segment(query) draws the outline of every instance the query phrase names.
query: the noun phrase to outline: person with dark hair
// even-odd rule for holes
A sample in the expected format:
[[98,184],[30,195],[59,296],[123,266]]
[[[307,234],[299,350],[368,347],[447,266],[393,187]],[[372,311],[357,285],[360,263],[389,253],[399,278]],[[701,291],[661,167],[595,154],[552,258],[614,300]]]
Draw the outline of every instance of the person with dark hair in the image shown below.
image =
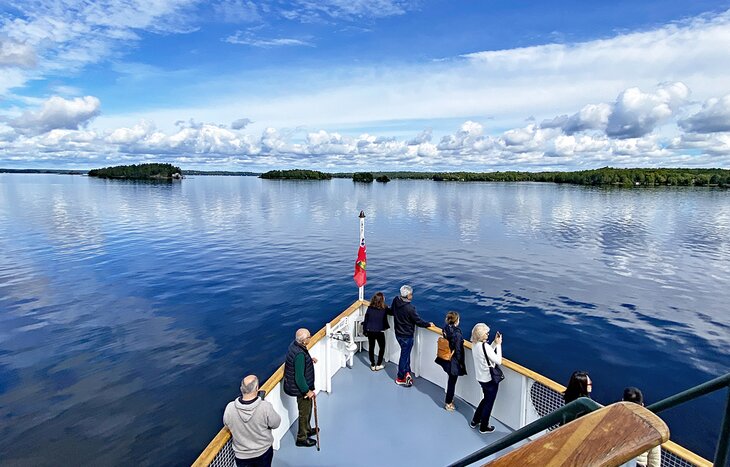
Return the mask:
[[271,403],[258,396],[259,382],[255,375],[248,375],[241,382],[240,390],[241,396],[227,405],[224,412],[223,423],[230,430],[232,438],[232,446],[235,457],[235,466],[240,467],[270,467],[273,459],[273,435],[272,430],[278,428],[281,422],[281,418]]
[[[386,316],[391,312],[385,302],[385,298],[383,292],[377,292],[371,299],[363,321],[363,329],[368,338],[368,347],[370,362],[370,367],[372,371],[376,371],[384,369],[383,360],[385,349],[385,330],[390,327]],[[375,359],[375,355],[374,351],[376,342],[378,345],[378,358],[376,363]]]
[[411,373],[410,362],[411,353],[414,342],[415,326],[426,328],[434,326],[433,322],[427,322],[421,319],[412,303],[413,293],[412,287],[408,285],[403,285],[400,289],[400,296],[394,298],[391,307],[391,312],[394,317],[394,329],[397,341],[400,347],[400,354],[397,375],[395,381],[398,385],[409,387],[413,385],[413,377]]
[[587,372],[583,371],[575,371],[571,376],[566,389],[564,393],[563,392],[564,402],[567,404],[581,397],[589,397],[592,390],[592,382]]
[[[656,446],[648,451],[639,455],[635,459],[637,467],[660,467],[661,463],[661,446]],[[624,389],[623,397],[623,401],[631,402],[643,406],[644,404],[642,391],[635,387],[628,387]]]
[[467,374],[464,358],[463,334],[459,326],[460,320],[459,314],[454,311],[449,311],[446,315],[444,328],[442,332],[444,338],[448,341],[451,352],[451,358],[447,360],[437,357],[435,361],[442,367],[448,376],[445,403],[445,409],[449,411],[455,411],[455,406],[453,403],[455,388],[458,377]]
[[309,355],[308,346],[311,340],[311,334],[306,328],[296,330],[295,339],[290,345],[286,355],[284,372],[283,389],[287,395],[296,397],[298,409],[298,431],[295,444],[301,447],[310,447],[316,445],[316,441],[310,437],[317,433],[311,426],[311,417],[315,392],[315,372],[313,364],[317,363],[317,359]]

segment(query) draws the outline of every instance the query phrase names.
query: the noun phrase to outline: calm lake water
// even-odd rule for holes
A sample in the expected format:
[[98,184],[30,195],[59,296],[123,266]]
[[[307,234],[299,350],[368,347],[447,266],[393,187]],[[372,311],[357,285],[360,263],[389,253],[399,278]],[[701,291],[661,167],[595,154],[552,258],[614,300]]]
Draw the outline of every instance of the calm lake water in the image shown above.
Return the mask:
[[[220,427],[224,405],[236,395],[241,376],[252,371],[265,380],[280,363],[296,328],[304,326],[316,330],[358,298],[352,275],[358,240],[358,212],[365,209],[369,280],[366,295],[382,289],[389,301],[404,282],[414,286],[414,303],[423,317],[440,324],[447,309],[459,310],[465,335],[480,320],[503,332],[505,356],[564,384],[573,370],[586,369],[594,380],[594,398],[603,404],[620,399],[624,386],[641,386],[649,403],[730,370],[730,191],[707,189],[604,189],[546,184],[448,183],[409,180],[363,186],[344,179],[325,182],[268,181],[249,177],[194,177],[170,185],[97,180],[79,175],[0,175],[0,461],[7,465],[182,465],[191,463]],[[675,441],[711,459],[725,401],[724,392],[665,413]]]

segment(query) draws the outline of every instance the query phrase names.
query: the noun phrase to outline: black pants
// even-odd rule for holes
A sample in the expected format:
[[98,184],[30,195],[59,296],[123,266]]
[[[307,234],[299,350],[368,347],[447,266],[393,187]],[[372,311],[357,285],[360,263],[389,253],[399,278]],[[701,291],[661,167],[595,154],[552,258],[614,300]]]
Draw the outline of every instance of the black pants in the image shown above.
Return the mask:
[[298,431],[296,439],[298,441],[305,441],[309,436],[309,434],[312,430],[310,422],[311,418],[313,404],[312,399],[301,396],[297,396],[298,414]]
[[451,404],[454,398],[455,388],[458,377],[458,375],[450,375],[449,373],[448,378],[447,389],[445,403],[447,404]]
[[273,458],[273,447],[270,447],[265,453],[257,457],[253,458],[245,459],[241,459],[235,458],[235,463],[236,467],[271,467]]
[[[371,366],[382,365],[383,361],[384,354],[385,348],[385,332],[368,332],[369,355]],[[378,358],[377,363],[375,363],[374,352],[374,348],[376,341],[379,347],[378,352]]]
[[493,381],[479,383],[483,392],[483,397],[475,412],[472,422],[474,424],[480,424],[480,431],[485,431],[489,425],[489,421],[497,394],[499,385]]

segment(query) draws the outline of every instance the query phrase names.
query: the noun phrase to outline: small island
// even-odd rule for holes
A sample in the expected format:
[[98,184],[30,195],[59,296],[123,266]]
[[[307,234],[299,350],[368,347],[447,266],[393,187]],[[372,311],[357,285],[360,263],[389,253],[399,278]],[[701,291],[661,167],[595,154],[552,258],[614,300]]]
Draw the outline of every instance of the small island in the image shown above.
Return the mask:
[[354,182],[368,183],[372,183],[374,179],[373,174],[369,172],[358,172],[353,174],[352,178]]
[[310,170],[293,169],[295,170],[274,170],[261,174],[259,178],[266,179],[302,180],[330,180],[333,176],[328,173]]
[[376,178],[376,181],[382,183],[386,183],[390,182],[390,178],[386,175],[381,175]]
[[144,180],[170,180],[181,179],[183,174],[182,170],[178,167],[169,164],[149,163],[151,164],[128,165],[109,167],[90,170],[87,174],[92,177],[115,179]]

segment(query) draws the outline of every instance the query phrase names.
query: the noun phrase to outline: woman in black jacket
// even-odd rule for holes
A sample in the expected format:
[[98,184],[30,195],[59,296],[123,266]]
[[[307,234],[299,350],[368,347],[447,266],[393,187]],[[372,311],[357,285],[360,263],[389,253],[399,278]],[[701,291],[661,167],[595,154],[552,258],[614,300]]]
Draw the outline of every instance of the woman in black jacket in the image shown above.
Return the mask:
[[[377,292],[371,300],[363,321],[363,329],[368,338],[369,346],[369,355],[372,371],[376,371],[384,369],[383,360],[385,348],[385,335],[384,331],[389,328],[387,317],[390,311],[386,304],[384,296],[382,292]],[[377,365],[374,356],[374,349],[376,341],[379,347]]]
[[461,329],[459,327],[459,314],[454,311],[449,311],[446,316],[443,332],[443,337],[447,339],[449,343],[449,347],[452,352],[451,358],[447,360],[437,357],[435,361],[444,369],[448,376],[447,390],[445,401],[445,409],[449,411],[455,411],[455,406],[453,403],[456,383],[459,376],[467,375],[464,359],[464,341]]

